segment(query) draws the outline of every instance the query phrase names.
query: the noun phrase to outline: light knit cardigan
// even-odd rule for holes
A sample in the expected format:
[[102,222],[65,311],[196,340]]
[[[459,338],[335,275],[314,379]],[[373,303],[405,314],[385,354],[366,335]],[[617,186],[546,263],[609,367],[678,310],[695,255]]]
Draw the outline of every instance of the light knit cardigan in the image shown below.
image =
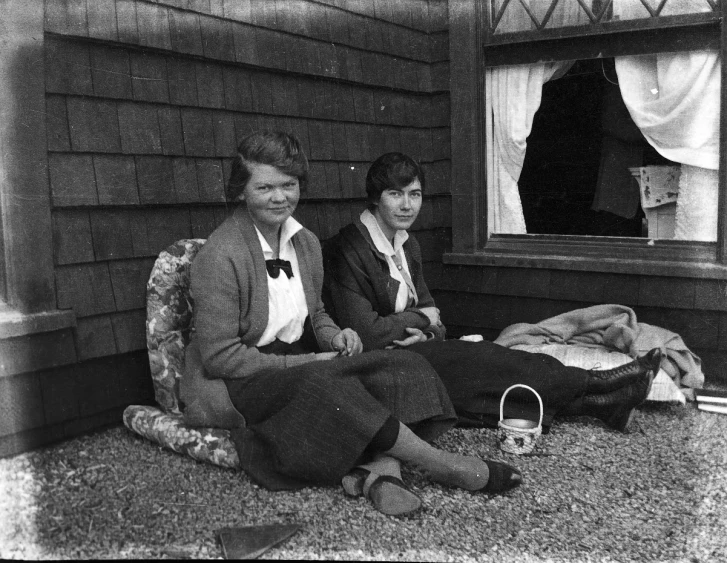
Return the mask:
[[[180,396],[184,404],[185,421],[191,425],[230,428],[244,425],[244,418],[233,406],[223,379],[242,378],[266,368],[286,368],[312,361],[314,354],[280,356],[262,353],[255,347],[268,323],[268,286],[264,255],[252,219],[244,206],[240,206],[210,237],[194,259],[191,268],[191,294],[194,300],[195,329],[185,354],[185,371],[180,383]],[[332,350],[331,341],[340,330],[326,313],[320,296],[323,282],[323,268],[320,243],[313,233],[303,228],[291,238],[296,253],[311,322],[319,347],[324,351]]]

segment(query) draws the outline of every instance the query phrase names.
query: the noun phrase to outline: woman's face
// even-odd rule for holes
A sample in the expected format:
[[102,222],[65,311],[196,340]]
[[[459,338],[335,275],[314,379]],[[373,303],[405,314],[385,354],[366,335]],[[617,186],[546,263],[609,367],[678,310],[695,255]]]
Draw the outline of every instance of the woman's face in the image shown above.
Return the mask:
[[384,233],[389,239],[393,239],[397,230],[408,230],[416,219],[421,208],[422,202],[422,189],[419,179],[415,180],[404,188],[391,188],[383,191],[374,211],[375,216]]
[[239,199],[245,202],[248,210],[257,226],[262,230],[279,228],[292,214],[295,210],[300,197],[300,188],[298,178],[286,174],[271,165],[256,163],[251,163],[247,166],[252,173]]

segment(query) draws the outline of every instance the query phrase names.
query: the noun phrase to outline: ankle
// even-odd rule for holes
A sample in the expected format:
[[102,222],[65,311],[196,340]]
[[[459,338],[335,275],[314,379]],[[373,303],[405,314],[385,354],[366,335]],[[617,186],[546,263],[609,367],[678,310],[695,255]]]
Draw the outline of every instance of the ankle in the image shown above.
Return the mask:
[[382,453],[413,465],[434,481],[444,485],[473,491],[481,489],[487,484],[489,476],[489,469],[485,462],[478,458],[448,452],[435,448],[414,434],[409,428],[402,424],[400,428],[399,435],[393,447],[389,450]]
[[400,468],[401,464],[398,459],[382,454],[377,454],[373,460],[365,464],[358,466],[373,473],[380,475],[388,475],[397,478],[401,478]]
[[599,408],[611,408],[621,406],[628,406],[635,407],[643,402],[648,394],[653,376],[652,372],[645,372],[634,382],[607,393],[595,394],[587,394],[582,399],[582,403],[584,414],[588,414],[588,409]]
[[589,370],[587,378],[586,391],[587,394],[603,394],[611,392],[630,385],[643,378],[652,371],[652,367],[650,363],[639,358],[630,362],[614,368],[606,370]]
[[419,437],[407,426],[399,422],[399,431],[393,446],[387,450],[381,451],[379,455],[385,457],[390,457],[405,462],[413,462],[425,456],[430,455],[430,450],[436,450],[431,445]]

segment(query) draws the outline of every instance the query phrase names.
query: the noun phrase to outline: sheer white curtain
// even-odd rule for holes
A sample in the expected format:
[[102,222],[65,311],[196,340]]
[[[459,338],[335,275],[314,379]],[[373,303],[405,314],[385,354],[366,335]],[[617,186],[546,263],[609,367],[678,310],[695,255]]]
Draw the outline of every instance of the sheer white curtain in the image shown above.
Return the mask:
[[[534,116],[541,103],[542,85],[547,81],[561,77],[572,66],[573,61],[501,67],[486,70],[486,122],[488,218],[489,232],[518,234],[527,233],[517,183],[521,173],[527,146],[527,138],[530,133]],[[551,25],[556,26],[575,25],[587,23],[587,16],[575,1],[569,2],[561,1],[551,17]],[[521,5],[512,2],[498,27],[498,31],[505,32],[525,29],[531,20]],[[537,0],[530,0],[529,7],[540,19],[550,3]]]
[[[717,52],[693,51],[616,58],[616,67],[621,94],[632,118],[650,144],[663,156],[682,165],[677,203],[675,235],[676,239],[716,241],[717,229],[718,176],[720,136],[719,132],[721,63]],[[693,13],[710,9],[702,0],[670,0],[662,15]],[[614,0],[614,14],[623,19],[642,17],[643,6],[639,0]]]

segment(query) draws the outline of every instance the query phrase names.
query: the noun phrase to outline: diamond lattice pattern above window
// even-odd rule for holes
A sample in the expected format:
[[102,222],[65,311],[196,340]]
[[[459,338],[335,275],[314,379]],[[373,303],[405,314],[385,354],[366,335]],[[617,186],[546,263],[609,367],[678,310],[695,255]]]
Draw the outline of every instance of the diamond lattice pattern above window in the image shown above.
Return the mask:
[[489,11],[490,33],[502,33],[522,31],[540,31],[545,29],[573,25],[593,25],[614,20],[653,18],[668,16],[720,11],[720,0],[489,0]]

